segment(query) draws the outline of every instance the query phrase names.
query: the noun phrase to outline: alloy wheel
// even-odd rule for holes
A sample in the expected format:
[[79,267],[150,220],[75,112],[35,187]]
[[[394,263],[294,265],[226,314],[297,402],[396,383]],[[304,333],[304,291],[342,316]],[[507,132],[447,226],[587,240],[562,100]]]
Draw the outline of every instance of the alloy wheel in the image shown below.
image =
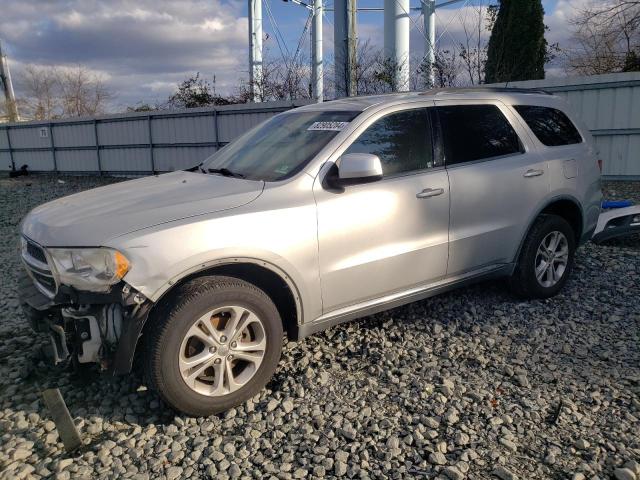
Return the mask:
[[211,311],[203,315],[194,322],[183,338],[178,357],[180,374],[187,385],[193,390],[203,395],[216,397],[231,394],[246,385],[257,372],[265,356],[267,343],[264,325],[258,316],[249,309],[238,306],[225,306]]
[[569,259],[569,245],[566,237],[561,231],[552,231],[544,237],[537,250],[535,261],[535,275],[540,285],[546,288],[552,287],[558,283],[562,278],[566,270]]

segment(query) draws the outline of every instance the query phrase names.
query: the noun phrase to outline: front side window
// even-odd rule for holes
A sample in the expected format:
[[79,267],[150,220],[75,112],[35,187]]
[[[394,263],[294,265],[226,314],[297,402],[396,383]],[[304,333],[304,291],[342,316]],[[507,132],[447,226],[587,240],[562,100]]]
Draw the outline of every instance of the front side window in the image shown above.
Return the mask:
[[537,106],[516,105],[514,107],[541,143],[547,146],[558,146],[576,144],[582,142],[582,138],[577,129],[565,113],[559,110],[547,107]]
[[448,165],[520,153],[524,152],[524,148],[512,126],[497,106],[493,105],[457,105],[453,106],[441,106],[437,107],[442,132],[445,161]]
[[277,115],[244,134],[204,161],[202,169],[213,173],[222,172],[229,175],[252,180],[279,181],[290,177],[302,170],[320,151],[332,139],[354,119],[360,112],[337,111],[333,112],[294,112]]
[[378,120],[366,129],[344,153],[368,153],[376,155],[380,158],[384,176],[394,175],[434,167],[429,112],[427,108],[420,108],[390,114]]

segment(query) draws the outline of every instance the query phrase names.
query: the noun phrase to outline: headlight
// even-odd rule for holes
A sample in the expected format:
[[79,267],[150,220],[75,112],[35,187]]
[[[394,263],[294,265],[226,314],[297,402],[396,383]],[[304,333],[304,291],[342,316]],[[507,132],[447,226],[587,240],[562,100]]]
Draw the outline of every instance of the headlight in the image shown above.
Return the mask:
[[53,248],[47,250],[52,258],[59,283],[74,287],[80,290],[97,291],[106,291],[110,285],[118,283],[128,271],[130,267],[129,262],[125,256],[117,250],[105,248],[85,248],[73,249]]

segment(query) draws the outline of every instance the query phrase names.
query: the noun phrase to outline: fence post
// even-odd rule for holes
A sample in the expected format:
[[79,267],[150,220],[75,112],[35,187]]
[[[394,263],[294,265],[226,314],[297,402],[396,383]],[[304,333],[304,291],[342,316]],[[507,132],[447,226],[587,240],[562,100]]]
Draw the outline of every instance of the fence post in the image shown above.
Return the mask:
[[7,144],[9,152],[9,157],[11,162],[12,170],[13,171],[17,170],[16,169],[13,154],[10,135],[10,130],[9,132],[10,127],[8,124],[5,128],[7,139]]
[[99,142],[98,132],[97,121],[95,118],[93,121],[94,130],[95,144],[95,148],[97,160],[99,175],[102,176],[103,174],[101,163],[100,147]]
[[157,174],[156,173],[154,154],[153,140],[152,131],[152,126],[151,124],[152,120],[152,116],[148,114],[147,119],[148,129],[149,145],[149,149],[151,165],[151,170],[153,175]]
[[54,173],[58,173],[57,164],[56,154],[55,149],[55,145],[53,129],[53,125],[54,124],[50,123],[48,125],[50,137],[50,148],[52,155],[54,166]]
[[213,111],[214,115],[214,129],[215,137],[216,151],[218,151],[220,147],[219,135],[218,120],[218,112],[216,108],[215,107]]

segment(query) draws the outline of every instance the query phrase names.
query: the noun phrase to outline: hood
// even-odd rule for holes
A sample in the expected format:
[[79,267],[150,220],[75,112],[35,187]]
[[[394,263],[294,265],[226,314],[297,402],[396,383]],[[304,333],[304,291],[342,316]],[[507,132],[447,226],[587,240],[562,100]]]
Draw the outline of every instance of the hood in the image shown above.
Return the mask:
[[44,246],[72,247],[77,246],[101,246],[109,239],[138,230],[168,222],[230,209],[244,205],[256,199],[262,192],[264,185],[263,181],[253,181],[196,172],[181,171],[113,184],[64,197],[37,207],[24,219],[22,226],[23,234]]

